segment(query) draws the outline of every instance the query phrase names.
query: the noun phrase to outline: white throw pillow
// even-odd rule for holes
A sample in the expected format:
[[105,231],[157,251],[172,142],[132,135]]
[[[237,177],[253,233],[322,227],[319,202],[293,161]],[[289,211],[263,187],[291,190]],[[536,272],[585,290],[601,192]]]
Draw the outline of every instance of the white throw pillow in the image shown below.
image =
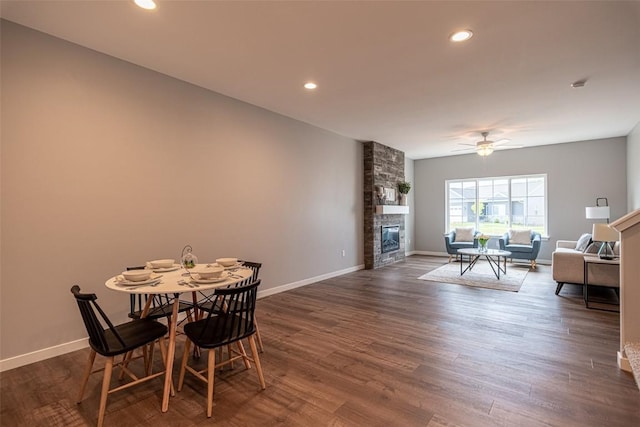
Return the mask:
[[461,228],[456,228],[455,231],[455,242],[473,242],[474,240],[474,228],[472,227],[465,227]]
[[583,233],[577,242],[575,249],[581,252],[584,252],[592,240],[592,235],[589,233]]
[[509,230],[509,244],[531,245],[531,230]]

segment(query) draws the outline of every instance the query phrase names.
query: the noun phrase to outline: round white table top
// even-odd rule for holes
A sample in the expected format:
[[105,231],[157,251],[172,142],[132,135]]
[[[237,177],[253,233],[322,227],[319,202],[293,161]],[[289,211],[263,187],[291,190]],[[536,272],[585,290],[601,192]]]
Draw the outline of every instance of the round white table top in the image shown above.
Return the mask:
[[209,281],[199,280],[198,275],[194,273],[190,276],[186,269],[179,267],[172,271],[165,271],[152,274],[151,279],[156,278],[160,279],[159,283],[156,280],[148,284],[140,284],[133,282],[128,282],[120,275],[112,277],[105,282],[105,286],[110,289],[117,291],[135,294],[171,294],[213,289],[221,287],[226,287],[235,284],[252,276],[254,270],[239,266],[231,268],[226,268],[222,278],[216,281]]
[[460,254],[469,255],[483,255],[494,256],[507,257],[512,254],[510,251],[506,251],[497,249],[487,249],[483,251],[479,248],[463,248],[456,251]]

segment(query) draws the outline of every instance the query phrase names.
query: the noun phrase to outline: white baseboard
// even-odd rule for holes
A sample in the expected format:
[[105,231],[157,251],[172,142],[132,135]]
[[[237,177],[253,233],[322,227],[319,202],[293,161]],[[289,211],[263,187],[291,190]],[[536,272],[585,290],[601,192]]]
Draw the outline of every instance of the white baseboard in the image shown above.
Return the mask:
[[286,291],[301,287],[324,280],[339,276],[364,269],[364,264],[360,265],[337,271],[318,276],[287,284],[259,291],[257,297],[260,298],[280,293]]
[[412,255],[424,255],[442,257],[447,257],[448,259],[449,255],[445,252],[423,251],[420,251],[416,250],[414,251],[413,251]]
[[[78,340],[62,344],[6,359],[0,360],[0,372],[16,368],[71,352],[88,347],[88,338]],[[314,277],[264,290],[258,292],[258,298],[265,297],[328,279],[364,269],[364,264],[337,271]]]
[[20,355],[6,359],[0,360],[0,372],[1,372],[33,363],[44,360],[84,348],[88,347],[88,338],[84,338],[78,340],[31,352],[26,354]]
[[627,358],[623,356],[622,352],[618,351],[617,354],[617,364],[619,368],[620,369],[624,371],[631,372],[632,372],[632,369],[630,364]]

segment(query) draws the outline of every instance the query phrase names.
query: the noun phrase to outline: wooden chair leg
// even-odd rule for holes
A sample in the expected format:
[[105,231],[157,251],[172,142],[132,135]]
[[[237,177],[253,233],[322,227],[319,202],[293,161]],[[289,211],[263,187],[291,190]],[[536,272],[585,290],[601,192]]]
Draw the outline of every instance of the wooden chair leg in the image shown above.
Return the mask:
[[215,350],[211,348],[208,352],[208,358],[207,381],[207,416],[209,419],[212,415],[212,411],[214,390],[215,366]]
[[125,368],[127,368],[129,363],[131,360],[133,355],[133,351],[128,351],[130,352],[125,353],[122,360],[120,372],[118,376],[118,380],[123,380],[125,375]]
[[448,259],[448,263],[451,263],[452,257],[452,255],[450,254]]
[[240,353],[243,357],[243,361],[246,368],[247,369],[251,369],[251,365],[248,357],[247,356],[246,352],[242,343],[240,339],[237,342],[238,349]]
[[[155,341],[148,346],[150,346],[149,353],[149,368],[150,366],[149,372],[152,372],[153,368],[153,364],[155,348]],[[162,349],[161,352],[162,354]]]
[[536,260],[531,260],[531,267],[532,269],[536,269],[537,267],[537,265]]
[[77,404],[81,402],[83,397],[87,382],[92,372],[93,365],[95,360],[96,354],[95,350],[91,349],[88,360],[87,366],[84,373],[81,381],[81,385],[79,393],[77,400]]
[[[227,345],[227,354],[229,361],[230,359],[229,366],[232,371],[234,368],[234,361],[232,360],[233,356],[232,349],[231,345]],[[221,362],[223,359],[223,347],[219,347],[218,349],[219,353],[219,361]],[[221,370],[225,368],[221,367]]]
[[260,352],[261,353],[265,352],[264,351],[264,348],[261,337],[259,327],[257,320],[254,315],[254,322],[256,330],[256,335],[258,348]]
[[102,427],[104,419],[105,412],[111,377],[114,359],[114,357],[109,357],[106,361],[104,371],[103,381],[100,402],[98,418],[98,427]]
[[178,386],[178,391],[182,390],[185,374],[187,362],[189,357],[189,349],[191,342],[189,338],[187,338],[185,342],[183,356],[181,363],[181,367],[179,375]]
[[555,295],[559,295],[560,292],[564,284],[559,282],[557,285],[555,293]]
[[260,361],[254,337],[254,335],[252,335],[248,338],[251,349],[252,354],[258,375],[261,388],[263,391],[266,387],[265,381],[264,379]]

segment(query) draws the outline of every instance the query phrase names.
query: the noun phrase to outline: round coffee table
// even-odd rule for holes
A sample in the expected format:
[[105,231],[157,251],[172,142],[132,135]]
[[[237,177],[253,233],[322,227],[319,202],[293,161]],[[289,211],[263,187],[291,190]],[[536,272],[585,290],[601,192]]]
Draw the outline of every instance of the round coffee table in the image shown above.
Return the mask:
[[[487,249],[483,250],[479,248],[464,248],[457,251],[461,256],[460,265],[460,273],[461,277],[467,271],[472,270],[478,260],[482,255],[487,260],[497,278],[500,279],[500,274],[502,273],[506,274],[507,257],[511,255],[511,252],[502,250],[492,249]],[[464,265],[464,255],[468,256],[469,263],[466,268],[463,269]],[[504,258],[503,267],[501,267],[501,258]]]

